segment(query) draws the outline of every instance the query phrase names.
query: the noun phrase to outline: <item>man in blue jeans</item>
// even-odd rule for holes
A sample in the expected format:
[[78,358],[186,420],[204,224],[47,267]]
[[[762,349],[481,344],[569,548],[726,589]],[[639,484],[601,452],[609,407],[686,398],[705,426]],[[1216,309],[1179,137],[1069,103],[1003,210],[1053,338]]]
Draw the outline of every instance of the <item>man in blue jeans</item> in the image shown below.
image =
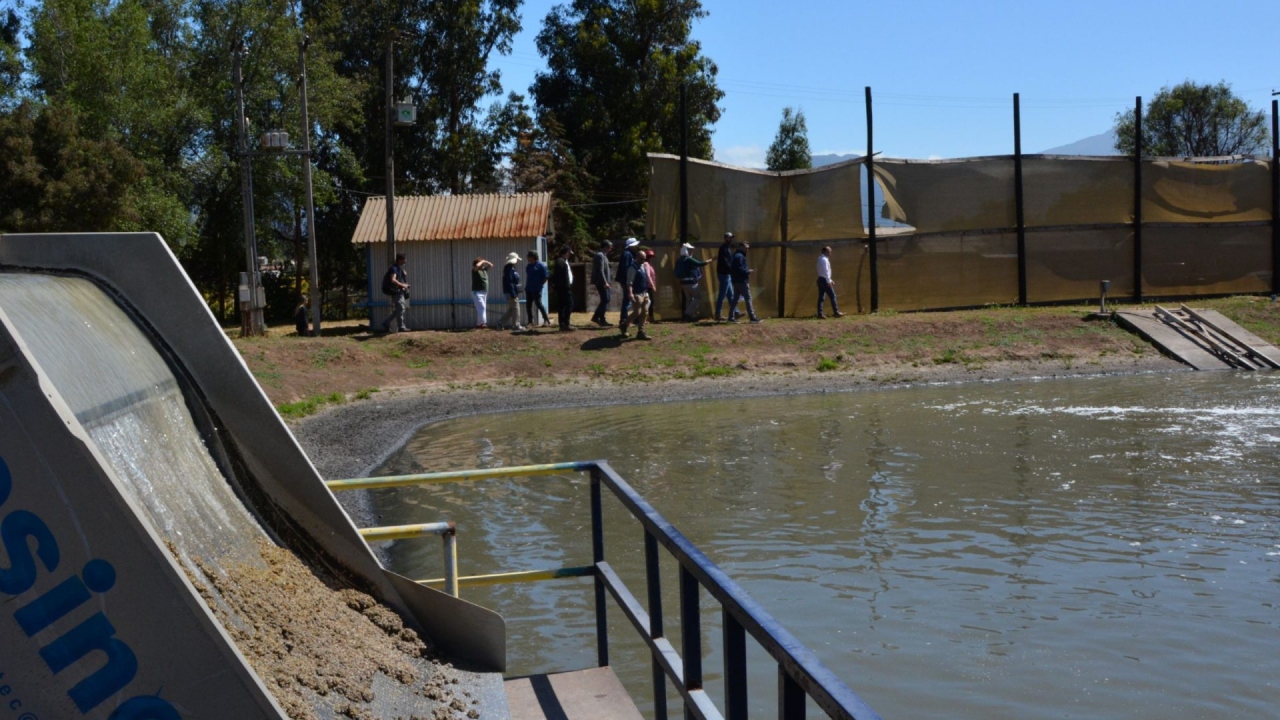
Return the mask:
[[740,242],[737,250],[732,257],[731,272],[734,294],[730,301],[732,305],[730,323],[737,322],[736,309],[740,298],[745,298],[746,310],[752,324],[759,324],[762,320],[756,314],[754,309],[750,286],[750,275],[755,271],[749,267],[747,252],[750,246],[747,241]]
[[718,250],[716,271],[719,285],[715,310],[715,322],[723,322],[722,309],[723,302],[727,298],[731,299],[730,320],[736,315],[736,303],[734,299],[733,285],[731,277],[731,267],[733,255],[733,232],[725,232],[722,244]]

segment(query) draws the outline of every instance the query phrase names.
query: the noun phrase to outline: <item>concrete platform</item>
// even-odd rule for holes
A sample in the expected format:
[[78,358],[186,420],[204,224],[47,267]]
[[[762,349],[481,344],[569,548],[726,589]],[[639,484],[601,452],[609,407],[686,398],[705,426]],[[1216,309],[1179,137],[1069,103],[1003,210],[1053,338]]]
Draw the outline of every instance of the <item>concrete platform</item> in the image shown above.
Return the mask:
[[610,667],[602,667],[570,672],[509,679],[504,683],[512,720],[643,720],[639,711]]

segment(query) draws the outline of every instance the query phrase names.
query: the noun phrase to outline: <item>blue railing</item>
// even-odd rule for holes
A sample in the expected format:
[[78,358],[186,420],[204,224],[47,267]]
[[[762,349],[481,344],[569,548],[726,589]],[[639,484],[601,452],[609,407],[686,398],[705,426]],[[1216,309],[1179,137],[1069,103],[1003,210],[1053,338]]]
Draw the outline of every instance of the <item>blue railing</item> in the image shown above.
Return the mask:
[[[840,720],[879,720],[879,716],[782,625],[648,503],[604,461],[583,462],[332,481],[326,483],[333,490],[371,489],[498,478],[585,472],[590,474],[592,552],[598,665],[609,666],[609,642],[606,595],[610,595],[651,650],[655,715],[658,719],[667,717],[667,681],[671,682],[683,701],[685,718],[701,720],[748,720],[748,697],[746,635],[750,635],[777,662],[779,719],[803,720],[808,696],[827,716]],[[603,488],[607,488],[643,526],[648,608],[644,608],[606,560],[603,512]],[[723,715],[704,690],[700,595],[705,589],[721,608],[724,667],[724,708]],[[678,652],[665,635],[661,580],[659,570],[660,545],[679,563],[679,606],[681,647]],[[547,578],[561,571],[545,571],[537,574]]]

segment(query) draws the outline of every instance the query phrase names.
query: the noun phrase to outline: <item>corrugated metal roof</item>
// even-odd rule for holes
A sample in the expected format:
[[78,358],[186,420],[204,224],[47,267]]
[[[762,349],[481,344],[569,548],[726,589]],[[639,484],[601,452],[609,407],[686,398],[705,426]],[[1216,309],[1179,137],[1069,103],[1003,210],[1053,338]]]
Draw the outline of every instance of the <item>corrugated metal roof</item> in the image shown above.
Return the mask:
[[[548,228],[552,199],[551,193],[528,193],[524,194],[487,194],[396,197],[395,232],[397,242],[440,240],[474,239],[528,238],[544,235]],[[386,197],[370,197],[366,202],[352,239],[353,244],[386,242]]]

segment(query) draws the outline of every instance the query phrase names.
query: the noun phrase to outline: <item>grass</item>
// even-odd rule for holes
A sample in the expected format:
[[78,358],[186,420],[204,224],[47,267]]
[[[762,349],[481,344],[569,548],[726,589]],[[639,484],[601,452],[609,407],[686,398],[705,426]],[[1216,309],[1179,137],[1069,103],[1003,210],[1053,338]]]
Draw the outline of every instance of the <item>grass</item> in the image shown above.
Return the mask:
[[293,419],[303,418],[315,413],[325,406],[332,404],[340,405],[346,403],[346,398],[341,392],[334,392],[327,395],[315,395],[297,402],[278,405],[276,409],[282,417]]
[[840,368],[840,363],[838,359],[824,357],[820,356],[818,363],[816,368],[818,372],[827,372],[837,370]]

